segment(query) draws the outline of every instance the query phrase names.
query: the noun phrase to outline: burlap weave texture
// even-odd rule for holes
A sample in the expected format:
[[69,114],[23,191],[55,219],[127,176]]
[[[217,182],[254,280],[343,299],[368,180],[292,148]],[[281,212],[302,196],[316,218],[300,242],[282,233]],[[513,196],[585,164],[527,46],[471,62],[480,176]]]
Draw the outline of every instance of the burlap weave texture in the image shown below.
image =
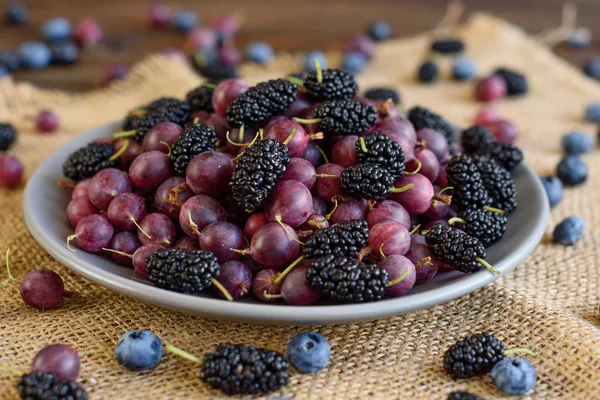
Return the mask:
[[[447,347],[465,334],[486,331],[494,332],[509,347],[527,347],[537,354],[532,360],[538,371],[538,385],[526,398],[545,399],[600,399],[600,254],[599,167],[598,151],[585,157],[591,176],[584,187],[566,190],[564,202],[553,211],[546,237],[525,262],[497,282],[452,302],[410,314],[368,323],[309,328],[326,335],[332,346],[332,362],[327,369],[315,375],[293,375],[289,386],[265,398],[288,395],[297,399],[442,399],[452,390],[467,389],[488,399],[503,398],[488,376],[455,383],[442,371],[441,356]],[[46,254],[28,233],[21,210],[22,190],[0,191],[0,253],[11,247],[13,274],[18,277],[35,268],[50,268],[62,274],[67,289],[80,295],[66,300],[59,309],[40,313],[24,306],[15,284],[0,290],[0,361],[26,371],[35,353],[48,343],[67,343],[81,351],[96,348],[112,348],[121,334],[132,328],[151,328],[167,342],[200,356],[222,342],[252,344],[284,352],[288,340],[306,328],[247,325],[212,321],[165,310],[118,295],[73,274]],[[578,128],[594,133],[595,127],[582,121],[584,105],[600,98],[600,87],[513,26],[480,13],[457,31],[468,43],[468,54],[474,57],[484,73],[501,64],[514,67],[528,74],[534,90],[524,98],[499,102],[494,108],[518,126],[527,163],[541,174],[551,174],[560,157],[559,139],[565,131]],[[94,126],[121,117],[126,110],[160,95],[181,96],[200,80],[184,63],[154,55],[135,68],[127,80],[103,91],[80,95],[37,89],[28,85],[0,79],[0,120],[11,120],[21,132],[15,152],[24,163],[28,175],[45,156],[78,134]],[[459,124],[468,125],[481,105],[472,100],[473,83],[453,83],[448,77],[449,63],[443,63],[443,79],[431,87],[414,83],[413,74],[426,52],[429,37],[421,36],[391,41],[379,46],[375,60],[360,78],[362,88],[382,84],[399,87],[405,105],[423,104]],[[79,382],[89,391],[90,399],[188,399],[224,397],[201,382],[197,365],[167,355],[153,371],[134,373],[121,368],[111,358],[98,354],[83,357]],[[586,235],[575,247],[565,248],[550,242],[551,227],[567,215],[580,214],[586,221]],[[243,66],[242,74],[252,83],[296,70],[300,56],[282,55],[270,67]],[[34,133],[28,117],[42,106],[57,110],[63,123],[59,134],[44,136]],[[0,399],[16,399],[15,378],[0,371]]]

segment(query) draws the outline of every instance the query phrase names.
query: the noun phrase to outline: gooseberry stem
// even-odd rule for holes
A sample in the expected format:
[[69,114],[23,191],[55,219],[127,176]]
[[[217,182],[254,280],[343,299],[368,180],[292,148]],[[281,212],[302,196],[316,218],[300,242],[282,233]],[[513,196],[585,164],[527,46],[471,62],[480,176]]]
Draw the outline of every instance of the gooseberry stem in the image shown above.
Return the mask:
[[136,227],[138,228],[141,233],[147,237],[147,238],[152,239],[152,237],[142,229],[140,225],[138,224],[133,215],[130,214],[128,217],[129,220],[133,222]]
[[394,285],[399,283],[405,279],[409,272],[409,270],[407,267],[402,274],[397,278],[393,280],[388,283],[388,287],[394,286]]
[[293,83],[300,87],[304,87],[304,84],[302,80],[298,78],[291,76],[287,76],[285,79],[292,83]]
[[504,353],[504,355],[511,355],[517,353],[522,353],[526,354],[530,356],[534,356],[535,354],[534,352],[528,349],[524,348],[511,348],[513,349],[506,350]]
[[295,117],[291,119],[300,124],[313,124],[318,123],[322,121],[323,120],[319,118],[307,119],[306,119]]
[[393,188],[389,190],[393,193],[400,193],[409,190],[415,186],[413,185],[415,184],[411,183],[399,188]]
[[20,281],[15,278],[14,277],[11,272],[9,262],[10,248],[8,248],[6,252],[5,258],[6,260],[6,266],[8,278],[1,284],[0,283],[0,288],[1,288],[5,286],[11,282],[20,283]]
[[2,369],[15,375],[19,377],[23,375],[23,372],[22,372],[15,368],[7,364],[1,363],[0,364],[0,369]]
[[273,284],[277,285],[281,284],[280,283],[283,279],[290,272],[299,264],[304,260],[304,256],[300,256],[293,262],[273,280]]
[[126,257],[131,258],[133,258],[133,255],[120,251],[119,251],[112,249],[106,248],[102,248],[102,250],[113,253]]
[[110,161],[113,161],[117,159],[122,155],[124,154],[127,149],[129,145],[129,140],[127,139],[125,139],[120,149],[109,158]]
[[222,293],[226,300],[231,301],[233,301],[233,297],[231,295],[226,289],[217,279],[213,278],[211,278],[211,281],[214,286]]
[[133,136],[136,134],[136,130],[130,130],[128,131],[124,131],[116,133],[113,136],[113,138],[124,138]]
[[329,160],[322,148],[318,145],[315,145],[315,146],[323,158],[326,164],[330,163],[329,162]]

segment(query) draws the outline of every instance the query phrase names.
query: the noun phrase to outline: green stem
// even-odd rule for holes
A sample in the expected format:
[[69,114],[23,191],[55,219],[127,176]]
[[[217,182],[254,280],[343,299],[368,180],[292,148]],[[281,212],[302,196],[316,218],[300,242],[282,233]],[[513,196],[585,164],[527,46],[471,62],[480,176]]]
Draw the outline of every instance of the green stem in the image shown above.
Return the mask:
[[339,204],[337,199],[333,199],[334,205],[333,209],[327,214],[325,216],[326,220],[329,220],[333,214],[337,209]]
[[275,294],[270,294],[265,290],[263,294],[263,296],[267,299],[278,299],[283,298],[283,296],[282,294],[278,294],[274,295]]
[[309,119],[304,119],[295,117],[291,119],[300,124],[313,124],[318,123],[322,121],[323,120],[319,118]]
[[322,71],[320,64],[317,59],[313,59],[313,63],[315,67],[317,77],[317,81],[320,85],[321,84],[323,80],[323,76]]
[[71,248],[70,244],[73,239],[75,239],[77,235],[71,235],[69,236],[68,236],[66,241],[67,247],[70,252],[75,253],[76,251],[72,248]]
[[106,248],[102,248],[102,250],[113,253],[126,257],[131,258],[133,258],[133,255],[120,251],[119,251],[112,249]]
[[393,280],[388,283],[388,287],[393,286],[399,283],[405,279],[409,272],[409,268],[405,268],[404,272],[397,278]]
[[281,216],[277,215],[276,217],[275,215],[275,222],[276,222],[281,226],[291,239],[295,241],[299,244],[303,246],[307,245],[306,244],[295,237],[295,235],[290,232],[288,228],[284,225],[282,221]]
[[484,206],[483,209],[488,211],[504,215],[506,212],[505,210],[501,210],[501,209],[488,206]]
[[124,131],[116,133],[113,136],[113,138],[124,138],[133,136],[136,134],[136,130],[130,130],[128,131]]
[[2,369],[11,373],[19,377],[23,375],[23,372],[7,364],[1,363],[0,364],[0,369]]
[[321,178],[340,178],[340,175],[324,174],[313,174],[314,177]]
[[512,349],[506,350],[504,353],[504,355],[511,355],[517,353],[521,353],[526,354],[530,356],[534,356],[535,354],[531,350],[524,348],[514,348]]
[[454,217],[449,220],[448,219],[448,224],[451,225],[456,224],[454,223],[459,223],[465,225],[467,224],[467,221],[461,218],[457,217]]
[[284,140],[283,145],[286,145],[292,140],[296,133],[297,129],[295,126],[292,131],[288,137]]
[[242,143],[243,145],[244,139],[244,134],[245,128],[243,124],[242,124],[239,129],[238,132],[238,143]]
[[0,288],[5,287],[8,283],[12,282],[19,283],[21,282],[15,278],[14,277],[11,272],[9,262],[10,248],[8,248],[6,252],[5,258],[6,260],[6,266],[8,278],[1,284],[0,283]]
[[165,350],[180,357],[201,365],[203,364],[203,360],[191,354],[173,346],[169,344],[165,345]]
[[415,184],[411,183],[403,187],[397,188],[393,188],[389,190],[393,193],[399,193],[404,192],[413,188]]
[[419,224],[415,226],[409,233],[411,235],[412,235],[419,231],[417,230],[420,228],[421,224]]
[[422,166],[422,162],[420,160],[416,159],[414,160],[417,165],[417,169],[416,167],[415,171],[407,172],[405,173],[410,174],[416,174],[421,170]]
[[301,79],[291,76],[289,76],[285,78],[285,79],[292,83],[293,83],[300,87],[303,87],[304,85],[303,81]]
[[222,293],[226,300],[231,301],[233,301],[233,297],[231,295],[227,290],[219,281],[214,278],[211,278],[211,281],[214,286]]
[[500,275],[500,271],[499,271],[486,261],[484,259],[477,257],[475,260],[483,265],[491,272],[496,275]]
[[168,151],[168,152],[167,156],[171,156],[172,149],[170,145],[166,142],[165,141],[161,141],[158,143],[162,144],[167,147]]
[[367,150],[366,144],[364,138],[365,137],[360,137],[359,141],[361,149],[364,153],[368,153],[368,148]]
[[211,89],[215,89],[217,85],[207,82],[205,82],[200,85],[202,87],[210,88]]
[[323,150],[319,145],[315,145],[315,146],[320,153],[322,157],[323,157],[326,164],[330,163],[329,162],[328,158]]
[[283,279],[290,272],[299,264],[304,260],[304,256],[300,256],[272,281],[275,285],[279,285],[280,283]]
[[127,139],[125,139],[120,149],[109,158],[110,161],[113,161],[117,159],[123,154],[124,154],[128,147],[130,141]]
[[[138,228],[141,233],[147,237],[147,238],[152,239],[152,237],[146,232],[145,232],[137,222],[132,214],[131,213],[128,217],[128,219],[134,223],[134,225]],[[191,215],[190,217],[190,222],[191,220]]]

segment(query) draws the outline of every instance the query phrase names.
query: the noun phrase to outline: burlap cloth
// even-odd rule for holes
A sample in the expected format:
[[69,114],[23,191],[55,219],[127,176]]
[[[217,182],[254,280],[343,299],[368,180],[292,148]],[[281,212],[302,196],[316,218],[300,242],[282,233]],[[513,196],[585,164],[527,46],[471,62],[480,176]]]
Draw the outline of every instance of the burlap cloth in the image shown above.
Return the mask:
[[[587,157],[591,175],[585,186],[566,191],[564,202],[553,211],[546,237],[522,265],[498,281],[453,302],[405,315],[368,323],[309,328],[326,335],[332,346],[331,366],[315,375],[294,375],[286,388],[267,397],[290,396],[297,399],[386,398],[443,399],[451,390],[466,389],[489,398],[502,398],[487,376],[454,383],[442,370],[442,354],[453,342],[470,332],[492,331],[510,347],[527,347],[537,354],[532,360],[538,371],[538,384],[528,398],[600,399],[600,272],[599,251],[600,196],[597,152]],[[26,371],[35,353],[49,343],[67,343],[81,351],[96,348],[112,348],[121,334],[132,328],[150,328],[168,342],[200,356],[222,342],[238,342],[284,351],[288,340],[307,327],[258,326],[211,321],[154,307],[111,292],[70,272],[45,253],[27,232],[21,209],[22,190],[0,191],[0,252],[11,246],[13,273],[18,277],[35,268],[50,268],[60,273],[68,289],[81,295],[68,300],[58,309],[39,313],[25,306],[20,297],[18,284],[0,290],[0,361]],[[600,99],[600,87],[513,26],[479,13],[458,31],[484,73],[501,64],[526,71],[534,90],[522,99],[502,101],[494,107],[518,126],[527,162],[541,174],[551,174],[560,156],[559,139],[566,130],[578,128],[593,132],[595,127],[582,121],[582,111],[588,102]],[[164,94],[180,96],[199,82],[198,77],[179,61],[152,56],[133,69],[127,80],[102,91],[80,95],[44,90],[5,79],[0,82],[0,120],[11,120],[21,132],[15,151],[30,175],[42,159],[74,136],[94,126],[121,117],[127,109]],[[89,391],[91,399],[176,399],[219,398],[224,396],[201,382],[197,365],[167,355],[153,371],[136,373],[120,368],[112,358],[98,354],[84,357],[79,382]],[[362,87],[385,83],[401,88],[404,105],[425,104],[457,123],[468,124],[481,105],[472,100],[473,84],[447,80],[448,65],[440,82],[430,87],[414,83],[413,75],[427,48],[427,35],[380,44],[375,60],[360,78]],[[574,247],[564,247],[551,243],[550,232],[555,223],[571,213],[581,215],[586,221],[586,236]],[[243,74],[251,83],[298,69],[299,56],[284,55],[266,69],[244,65]],[[27,117],[41,107],[53,108],[62,118],[61,133],[45,136],[34,133]],[[15,378],[0,371],[0,399],[16,399]]]

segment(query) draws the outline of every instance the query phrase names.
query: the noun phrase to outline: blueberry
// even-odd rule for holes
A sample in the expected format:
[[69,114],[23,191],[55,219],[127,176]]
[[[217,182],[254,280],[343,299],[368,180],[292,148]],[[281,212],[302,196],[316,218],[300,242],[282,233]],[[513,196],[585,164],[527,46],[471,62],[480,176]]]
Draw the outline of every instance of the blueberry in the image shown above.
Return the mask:
[[587,180],[588,172],[587,166],[581,159],[574,155],[566,155],[559,163],[557,167],[557,175],[563,184],[571,186],[579,185]]
[[272,48],[268,43],[264,42],[253,42],[248,45],[246,49],[246,55],[249,60],[258,64],[266,64],[274,57],[274,52]]
[[368,61],[365,56],[361,53],[357,52],[350,52],[344,54],[342,62],[342,69],[347,72],[353,74],[359,73],[363,71],[367,65]]
[[471,59],[466,57],[459,57],[454,60],[452,64],[451,71],[453,79],[458,80],[468,80],[474,77],[477,73],[477,66],[475,62]]
[[28,15],[28,10],[24,3],[17,2],[10,2],[6,9],[6,21],[11,24],[16,25],[22,25],[26,23],[28,19],[29,13]]
[[52,56],[52,64],[65,65],[73,64],[78,61],[79,55],[79,49],[75,43],[69,40],[50,44],[50,49]]
[[588,76],[592,78],[596,78],[596,79],[600,78],[600,58],[591,58],[586,61],[582,68],[583,72]]
[[600,103],[591,103],[586,107],[585,114],[585,119],[590,122],[600,123]]
[[556,226],[553,232],[553,237],[554,241],[563,245],[567,246],[571,246],[575,244],[583,235],[585,229],[585,225],[583,219],[577,216],[570,216],[566,218]]
[[375,21],[370,27],[368,33],[371,38],[376,41],[381,41],[389,39],[391,35],[391,27],[389,23],[385,21]]
[[0,65],[3,65],[9,72],[13,72],[19,68],[21,64],[21,59],[18,53],[14,51],[8,50],[0,52]]
[[115,347],[114,354],[118,363],[132,370],[144,370],[153,368],[159,361],[162,355],[163,349],[161,340],[152,332],[148,330],[132,330],[127,332],[120,338]]
[[22,65],[31,69],[40,69],[46,67],[50,63],[51,57],[51,52],[47,45],[38,41],[29,41],[19,45],[19,52],[21,59]]
[[562,201],[563,195],[563,185],[560,179],[554,177],[548,176],[544,176],[546,177],[541,177],[541,181],[544,187],[548,197],[550,207],[554,207]]
[[593,138],[583,132],[573,131],[569,132],[563,136],[561,141],[561,145],[564,151],[569,154],[583,154],[588,153],[594,148],[594,143]]
[[310,72],[315,72],[314,60],[317,60],[319,62],[321,69],[326,69],[328,64],[327,63],[327,58],[325,54],[319,51],[312,51],[307,53],[304,60],[304,67],[305,71]]
[[49,41],[60,41],[68,39],[71,35],[72,29],[71,24],[66,18],[58,17],[47,20],[42,27],[42,34],[45,39]]
[[198,16],[194,11],[190,10],[183,10],[178,12],[174,15],[172,23],[174,28],[182,32],[189,32],[195,28],[199,25],[199,20]]
[[10,72],[4,65],[0,64],[0,78],[1,78],[10,74]]
[[537,378],[536,371],[532,364],[528,360],[521,358],[506,358],[495,364],[491,372],[492,381],[499,390],[509,395],[522,395],[528,392],[535,386]]
[[585,48],[590,44],[592,37],[590,30],[586,28],[581,27],[575,29],[570,38],[566,40],[566,44],[570,47],[575,48]]
[[317,333],[311,332],[304,332],[295,336],[289,343],[286,350],[286,357],[291,364],[298,372],[305,373],[312,373],[320,370],[326,367],[330,360],[330,355],[331,351],[330,346],[325,337]]

